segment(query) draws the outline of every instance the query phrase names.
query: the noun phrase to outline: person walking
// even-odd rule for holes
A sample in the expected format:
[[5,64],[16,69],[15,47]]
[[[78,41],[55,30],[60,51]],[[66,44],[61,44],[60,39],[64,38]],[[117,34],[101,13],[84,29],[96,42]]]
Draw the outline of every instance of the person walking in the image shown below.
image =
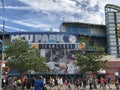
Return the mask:
[[109,90],[113,90],[112,89],[110,85],[110,79],[111,81],[110,76],[108,76],[106,77],[107,81],[106,79],[107,83],[108,88],[109,86]]
[[88,77],[88,82],[87,82],[89,86],[89,89],[92,90],[93,89],[92,84],[93,86],[93,78],[92,77]]
[[34,90],[34,87],[36,79],[37,78],[33,77],[31,79],[31,86],[32,90]]
[[119,81],[118,77],[119,76],[115,77],[115,84],[116,90],[119,90]]
[[30,79],[27,79],[26,85],[26,89],[29,90],[31,89],[31,83]]
[[38,78],[35,83],[34,88],[34,90],[42,90],[43,86],[44,88],[44,84],[42,78],[43,77],[38,77]]
[[105,90],[105,80],[102,76],[100,79],[100,88],[103,88],[101,89]]

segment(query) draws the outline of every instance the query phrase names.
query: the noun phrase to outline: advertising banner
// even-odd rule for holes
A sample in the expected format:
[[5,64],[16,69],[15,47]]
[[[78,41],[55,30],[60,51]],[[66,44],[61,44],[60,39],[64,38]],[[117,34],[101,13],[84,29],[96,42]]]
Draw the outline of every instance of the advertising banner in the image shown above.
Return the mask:
[[71,49],[47,49],[45,55],[45,56],[47,59],[47,61],[45,63],[49,69],[49,72],[47,73],[58,74],[73,74],[78,73],[80,69],[79,68],[76,64],[76,61],[75,50]]
[[13,40],[18,39],[27,40],[30,45],[31,46],[40,50],[40,55],[45,57],[47,61],[45,62],[44,62],[48,68],[49,70],[49,71],[45,73],[60,74],[74,74],[79,72],[79,68],[76,64],[75,54],[75,50],[78,49],[78,45],[80,49],[82,47],[84,47],[79,45],[81,44],[78,44],[77,35],[78,34],[70,33],[54,32],[46,32],[32,33],[26,32],[28,33],[22,32],[20,33],[11,33],[11,41],[15,41]]
[[11,41],[14,41],[16,39],[21,39],[26,40],[30,43],[46,44],[53,43],[64,43],[62,44],[67,43],[77,43],[77,34],[69,33],[55,32],[44,32],[34,33],[26,32],[28,33],[22,32],[18,33],[13,33],[9,34],[11,35]]

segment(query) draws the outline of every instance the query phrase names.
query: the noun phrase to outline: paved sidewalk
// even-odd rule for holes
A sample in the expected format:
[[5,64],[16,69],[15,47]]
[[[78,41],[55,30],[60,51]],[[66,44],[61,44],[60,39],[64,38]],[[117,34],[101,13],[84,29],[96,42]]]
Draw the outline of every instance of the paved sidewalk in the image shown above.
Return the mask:
[[[88,85],[87,84],[86,88],[82,88],[82,87],[78,89],[73,86],[75,85],[71,85],[71,89],[68,89],[65,85],[62,87],[54,86],[56,87],[51,87],[47,85],[47,90],[90,90]],[[109,87],[108,88],[107,84],[105,89],[101,88],[99,87],[101,86],[97,86],[97,89],[91,89],[94,90],[110,90]],[[114,84],[112,84],[110,85],[112,89],[111,90],[117,90],[116,89]],[[1,89],[4,90],[12,90],[9,88],[4,88],[6,89]],[[19,90],[23,90],[19,88],[18,88],[16,89]],[[26,90],[28,89],[23,89],[25,90]],[[32,90],[34,89],[29,89]],[[119,87],[120,87],[120,86],[119,85]]]
[[[113,89],[108,89],[110,88],[106,85],[105,89],[101,88],[99,87],[101,86],[97,86],[97,89],[91,89],[94,90],[116,90],[115,87],[115,86],[116,85],[112,84],[109,86]],[[54,86],[56,87],[51,87],[47,86],[47,89],[50,90],[69,90],[68,88],[64,86],[59,88],[60,87]],[[87,84],[86,88],[82,88],[82,87],[78,89],[74,87],[74,86],[73,84],[70,90],[86,90],[90,90],[88,85]]]

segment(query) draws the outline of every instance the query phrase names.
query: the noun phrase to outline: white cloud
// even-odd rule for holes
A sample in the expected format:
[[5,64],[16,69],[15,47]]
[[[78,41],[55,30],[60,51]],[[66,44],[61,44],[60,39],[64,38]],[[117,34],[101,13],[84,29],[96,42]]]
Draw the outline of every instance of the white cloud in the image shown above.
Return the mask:
[[[5,9],[9,9],[22,10],[32,10],[32,8],[31,7],[23,6],[5,6]],[[1,10],[3,7],[0,6]]]
[[[18,20],[13,20],[14,23],[25,26],[34,28],[47,27],[49,25],[42,24],[38,23],[40,24],[37,23],[37,24],[31,22],[27,23],[29,22],[25,22]],[[32,19],[31,21],[33,21]]]
[[[36,28],[36,29],[43,29],[44,31],[49,31],[50,30],[50,28],[53,28],[53,31],[59,31],[56,27],[52,27],[51,25],[47,24],[40,23],[41,22],[37,23],[37,22],[33,22],[32,18],[31,20],[27,20],[27,21],[25,21],[23,20],[23,21],[21,20],[22,21],[14,20],[13,22],[20,25],[27,26],[27,27]],[[32,22],[31,22],[32,21]],[[30,22],[31,22],[31,23]]]
[[[7,28],[8,30],[9,28],[9,32],[17,31],[20,32],[25,32],[29,30],[26,30],[19,28],[8,26],[5,25],[5,32]],[[2,27],[4,26],[0,24],[0,27]]]
[[[9,22],[17,24],[22,26],[34,28],[43,29],[45,31],[49,31],[51,27],[53,30],[54,31],[58,31],[60,30],[56,27],[54,27],[51,25],[41,23],[33,19],[19,20],[15,20],[6,18],[0,17],[0,21],[1,20],[5,19],[5,22]],[[14,30],[17,31],[28,31],[21,28],[19,28],[8,26],[5,25],[5,28],[8,29]],[[1,28],[3,26],[1,25],[0,25]],[[31,23],[31,21],[32,21],[32,22]]]
[[[42,23],[40,24],[39,22],[39,24],[35,22],[34,21],[33,19],[25,20],[15,20],[6,18],[0,17],[0,20],[4,20],[3,19],[7,22],[11,22],[17,24],[24,26],[35,28],[47,27],[49,26]],[[31,23],[31,21],[32,21],[32,22]]]
[[[36,1],[32,0],[20,0],[20,1],[29,5],[29,7],[34,8],[34,9],[39,11],[40,10],[48,12],[52,12],[51,11],[55,13],[62,13],[65,19],[66,18],[67,20],[74,21],[75,21],[79,18],[77,17],[73,17],[72,15],[76,13],[82,15],[83,18],[81,20],[92,22],[95,21],[97,23],[101,23],[101,21],[104,22],[104,8],[107,3],[110,3],[118,5],[119,0],[56,0],[56,2],[54,2],[51,0],[34,0]],[[92,7],[90,8],[94,8],[95,5],[98,5],[99,7],[99,13],[97,12],[92,12],[95,14],[89,14],[90,11],[88,11],[84,9],[83,10],[83,6],[82,8],[81,5],[76,6],[77,2],[81,3],[79,4],[85,4],[83,3],[89,4],[85,7],[89,8]],[[69,19],[70,18],[72,19]]]
[[[120,3],[119,0],[18,0],[21,2],[25,4],[27,6],[6,6],[6,9],[26,10],[29,10],[31,12],[37,12],[33,15],[25,15],[21,17],[25,17],[24,18],[20,20],[12,20],[6,19],[6,21],[14,23],[20,25],[33,28],[36,29],[44,28],[45,30],[49,30],[49,28],[53,27],[53,30],[58,31],[58,29],[61,21],[62,23],[64,17],[65,22],[66,21],[72,22],[70,21],[77,22],[83,22],[88,23],[101,24],[101,21],[104,25],[105,23],[104,17],[105,17],[104,13],[104,8],[106,4],[111,4],[118,5],[119,7]],[[95,11],[95,6],[98,6],[98,10]],[[40,15],[41,12],[44,15]],[[77,14],[77,18],[76,16]]]
[[30,7],[37,11],[42,11],[40,10],[45,11],[52,12],[50,11],[55,12],[72,12],[70,13],[74,12],[76,12],[74,11],[79,9],[80,8],[76,6],[76,2],[71,0],[60,0],[55,2],[51,0],[18,0],[26,4]]

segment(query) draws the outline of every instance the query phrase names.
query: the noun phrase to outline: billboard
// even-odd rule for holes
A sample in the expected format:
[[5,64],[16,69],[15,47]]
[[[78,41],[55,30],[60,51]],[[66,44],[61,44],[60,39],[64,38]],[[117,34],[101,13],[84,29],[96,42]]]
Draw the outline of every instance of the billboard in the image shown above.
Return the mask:
[[13,33],[9,34],[11,35],[11,41],[14,41],[16,39],[20,39],[27,40],[29,42],[30,46],[34,47],[35,48],[40,49],[40,55],[45,57],[47,61],[45,62],[44,62],[48,68],[49,70],[50,71],[46,73],[59,74],[74,74],[79,72],[79,68],[76,64],[76,60],[74,59],[75,60],[70,60],[70,56],[68,59],[68,56],[72,54],[75,58],[75,53],[74,53],[77,48],[78,50],[78,44],[79,46],[80,48],[80,46],[77,39],[77,34],[71,33],[54,32],[44,32],[34,33],[36,32],[32,33],[28,32],[26,33],[23,32],[19,33]]
[[14,41],[16,39],[21,39],[26,40],[30,43],[46,44],[53,43],[64,43],[62,44],[67,43],[77,43],[77,34],[72,33],[68,33],[56,32],[44,32],[34,33],[26,32],[28,33],[22,32],[20,33],[13,33],[9,34],[11,35],[11,41]]
[[[75,49],[47,49],[45,53],[45,58],[46,56],[47,60],[45,63],[49,69],[49,72],[46,73],[59,74],[73,74],[78,73],[80,69],[79,68],[76,64],[76,60],[75,57],[76,59],[75,52],[76,52]],[[74,60],[73,58],[72,60],[70,55],[74,56]]]

